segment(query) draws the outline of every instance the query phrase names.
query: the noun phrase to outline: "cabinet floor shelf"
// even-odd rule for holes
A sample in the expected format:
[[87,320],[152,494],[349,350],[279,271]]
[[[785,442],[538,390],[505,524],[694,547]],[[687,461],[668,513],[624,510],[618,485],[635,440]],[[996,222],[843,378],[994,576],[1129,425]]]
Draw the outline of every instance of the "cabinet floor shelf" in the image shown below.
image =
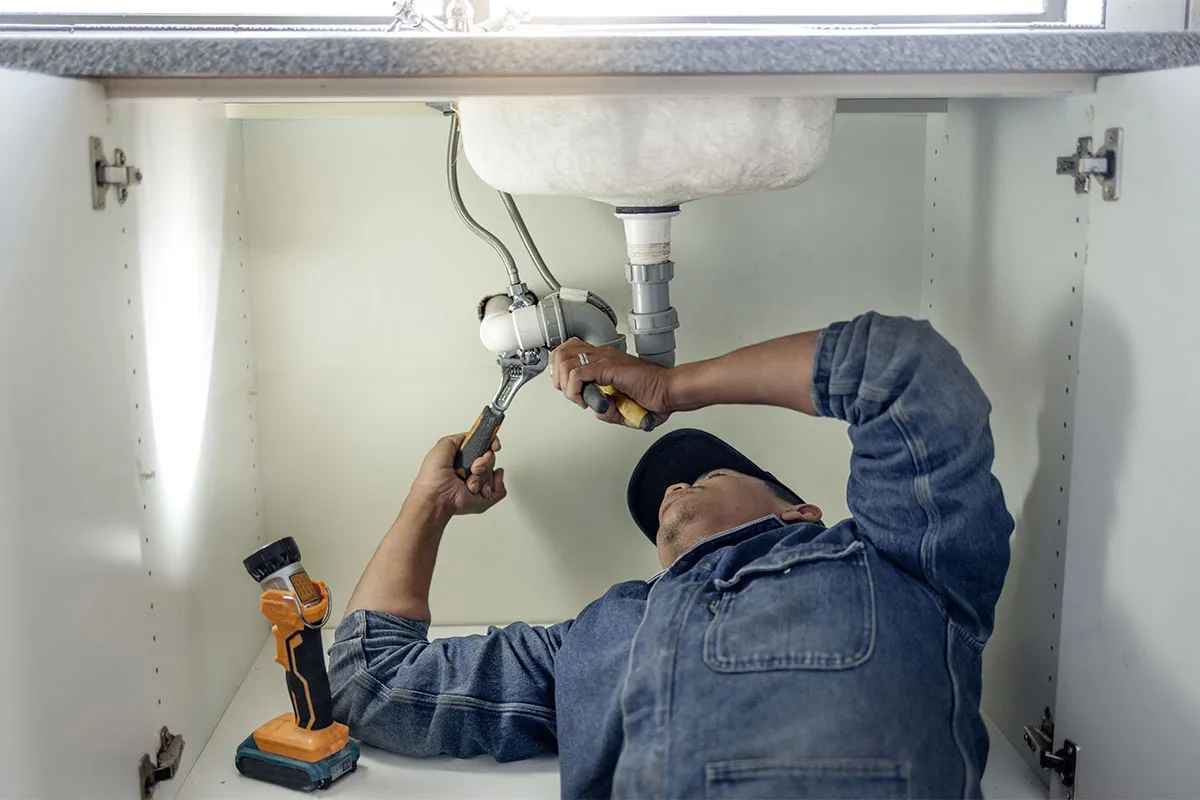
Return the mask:
[[[541,758],[502,765],[487,757],[467,760],[450,758],[420,759],[401,757],[364,745],[357,772],[339,781],[319,797],[367,799],[490,797],[495,798],[557,798],[559,786],[556,758]],[[177,796],[177,800],[266,800],[276,798],[296,800],[296,792],[245,778],[235,771],[233,755],[238,745],[255,727],[289,709],[282,667],[274,663],[275,643],[268,639]],[[487,632],[486,626],[470,627],[434,627],[429,634],[435,638]],[[326,648],[332,643],[333,630],[325,630]]]
[[[493,798],[555,798],[560,795],[556,758],[541,758],[501,765],[488,758],[465,760],[448,758],[416,759],[397,756],[364,746],[358,771],[322,793],[320,797],[367,799],[488,797]],[[283,670],[274,663],[274,640],[267,641],[185,782],[176,800],[260,800],[296,798],[296,792],[244,778],[236,772],[232,756],[238,744],[257,726],[287,709]],[[991,753],[983,781],[984,796],[996,800],[1041,800],[1047,793],[1037,777],[990,721]],[[434,638],[486,632],[485,626],[473,627],[433,627],[429,635]],[[332,642],[332,630],[326,630],[326,647]]]

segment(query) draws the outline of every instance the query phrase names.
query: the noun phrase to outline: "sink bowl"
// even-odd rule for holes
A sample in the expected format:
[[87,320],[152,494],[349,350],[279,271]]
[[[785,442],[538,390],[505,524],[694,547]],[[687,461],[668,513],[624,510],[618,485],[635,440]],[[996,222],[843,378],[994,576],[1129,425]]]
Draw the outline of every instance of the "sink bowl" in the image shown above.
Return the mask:
[[516,195],[563,195],[589,197],[621,208],[671,206],[708,196],[788,188],[802,182],[820,167],[827,154],[836,105],[835,98],[771,98],[712,96],[708,97],[486,97],[462,99],[459,104],[465,154],[474,171],[489,185]]

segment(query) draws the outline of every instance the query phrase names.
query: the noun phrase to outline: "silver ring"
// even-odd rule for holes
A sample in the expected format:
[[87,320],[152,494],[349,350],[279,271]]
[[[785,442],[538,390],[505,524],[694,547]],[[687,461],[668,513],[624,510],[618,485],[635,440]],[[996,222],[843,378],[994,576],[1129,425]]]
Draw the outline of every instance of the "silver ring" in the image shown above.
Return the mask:
[[590,363],[586,353],[580,353],[578,357],[581,366],[586,366]]

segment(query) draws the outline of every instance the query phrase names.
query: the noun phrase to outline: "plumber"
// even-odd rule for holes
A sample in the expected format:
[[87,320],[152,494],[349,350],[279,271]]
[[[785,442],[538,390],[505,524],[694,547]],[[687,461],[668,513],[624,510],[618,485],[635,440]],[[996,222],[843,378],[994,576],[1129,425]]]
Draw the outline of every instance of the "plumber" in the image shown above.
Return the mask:
[[[989,744],[980,710],[982,656],[1009,561],[1008,538],[1014,527],[995,476],[989,402],[955,349],[926,322],[869,314],[671,369],[573,338],[555,349],[551,367],[555,387],[580,407],[585,382],[613,385],[661,419],[718,404],[770,405],[846,423],[853,448],[847,498],[851,518],[826,524],[819,509],[725,442],[698,430],[676,429],[656,440],[628,477],[628,504],[634,523],[656,549],[663,571],[652,579],[620,582],[569,620],[545,628],[518,623],[475,636],[428,641],[429,589],[440,538],[454,515],[483,513],[506,498],[504,476],[492,451],[476,461],[465,484],[451,468],[462,437],[442,438],[427,455],[400,514],[361,577],[330,651],[336,715],[365,743],[408,756],[490,756],[504,762],[557,752],[564,797],[978,797]],[[780,441],[770,460],[779,465],[809,457],[799,442]],[[580,483],[577,509],[588,514],[587,483]],[[621,423],[612,409],[604,421]]]

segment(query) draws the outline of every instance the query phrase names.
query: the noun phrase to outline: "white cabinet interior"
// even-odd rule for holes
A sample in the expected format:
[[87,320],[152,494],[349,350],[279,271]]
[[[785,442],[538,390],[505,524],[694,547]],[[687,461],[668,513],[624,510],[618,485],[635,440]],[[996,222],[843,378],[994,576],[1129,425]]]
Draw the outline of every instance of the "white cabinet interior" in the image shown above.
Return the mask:
[[984,706],[1012,742],[1021,743],[1023,726],[1039,722],[1043,708],[1054,708],[1067,514],[1079,334],[1088,226],[1088,198],[1074,193],[1071,181],[1054,173],[1055,156],[1069,153],[1077,137],[1090,133],[1084,98],[1064,101],[1033,99],[951,101],[947,114],[929,117],[926,142],[925,215],[921,312],[959,347],[992,400],[997,472],[1017,526],[1011,541],[1012,563],[997,613],[995,633],[985,652]]
[[[258,589],[239,566],[242,558],[267,542],[259,475],[249,262],[246,258],[241,129],[226,122],[221,107],[195,104],[151,106],[118,103],[112,111],[130,133],[127,148],[148,179],[136,190],[136,218],[128,228],[137,243],[137,257],[130,264],[129,296],[134,310],[136,376],[131,372],[138,471],[139,479],[141,524],[144,531],[141,557],[153,606],[149,616],[152,672],[144,690],[152,692],[160,721],[198,744],[214,727],[262,643],[265,623],[258,610]],[[199,747],[186,747],[181,770],[187,770],[199,754]]]
[[[269,532],[293,534],[343,602],[397,511],[422,456],[437,436],[467,429],[500,380],[493,357],[480,345],[475,308],[482,296],[505,291],[505,271],[492,250],[465,230],[450,205],[443,176],[447,120],[423,108],[424,113],[389,118],[258,121],[244,123],[249,256],[253,280],[263,483]],[[844,115],[827,164],[810,182],[792,191],[708,199],[686,206],[674,223],[672,299],[680,314],[679,359],[688,361],[711,357],[738,346],[822,325],[869,308],[897,314],[918,314],[922,207],[909,199],[921,189],[925,119],[917,116]],[[457,519],[444,540],[431,600],[440,623],[463,624],[519,619],[549,622],[570,617],[616,582],[658,572],[657,557],[632,525],[624,504],[625,480],[651,436],[603,427],[556,395],[547,373],[518,394],[501,434],[511,498],[488,515]],[[844,428],[776,410],[720,408],[697,413],[671,423],[711,428],[778,473],[834,518],[844,518],[849,448]],[[622,228],[609,207],[585,199],[521,198],[523,213],[548,262],[564,285],[592,290],[613,304],[623,323],[630,303]],[[520,254],[520,245],[496,195],[464,167],[461,183],[471,212]],[[315,185],[302,165],[316,153],[334,154],[338,166]],[[523,277],[542,292],[535,271],[525,266]]]
[[[496,386],[496,368],[475,337],[475,302],[503,287],[499,261],[460,226],[445,195],[442,160],[446,122],[423,107],[359,118],[227,120],[220,103],[114,101],[106,123],[100,93],[82,83],[3,73],[0,96],[34,116],[0,125],[3,140],[51,176],[5,199],[4,320],[1,487],[6,600],[31,607],[26,644],[0,670],[25,692],[1,700],[4,717],[69,729],[77,712],[125,732],[91,751],[95,770],[53,769],[18,739],[3,751],[27,796],[129,796],[136,755],[152,749],[159,724],[186,736],[185,775],[258,654],[267,630],[239,559],[261,542],[292,534],[341,602],[397,509],[421,455],[437,435],[466,427]],[[1199,335],[1188,311],[1188,229],[1200,206],[1184,189],[1198,176],[1168,158],[1196,114],[1198,70],[1101,80],[1100,94],[1066,98],[951,100],[945,114],[840,115],[828,164],[807,184],[783,193],[702,200],[685,208],[674,229],[681,361],[875,309],[929,318],[958,345],[993,400],[998,472],[1017,523],[1010,574],[987,656],[984,706],[1008,739],[1020,744],[1020,728],[1071,697],[1059,734],[1104,743],[1083,797],[1177,791],[1196,778],[1182,750],[1199,717],[1187,703],[1200,689],[1161,640],[1165,621],[1191,606],[1185,554],[1166,563],[1112,533],[1125,565],[1116,573],[1087,542],[1091,530],[1155,526],[1157,554],[1175,549],[1186,489],[1148,479],[1166,457],[1182,482],[1194,427],[1143,411],[1119,451],[1105,427],[1133,417],[1119,402],[1136,353],[1139,381],[1166,408],[1172,361],[1157,349],[1165,336],[1181,359]],[[512,496],[489,516],[457,522],[443,547],[431,603],[440,624],[565,619],[614,581],[654,572],[654,559],[625,517],[623,477],[649,439],[591,424],[541,380],[519,395],[503,435]],[[731,408],[705,411],[686,421],[729,438],[838,517],[843,514],[848,447],[841,427],[773,411]],[[531,229],[563,282],[601,293],[623,315],[629,303],[620,226],[605,207],[586,200],[521,199]],[[1117,204],[1076,196],[1052,161],[1109,125],[1127,125],[1126,194]],[[83,152],[87,134],[99,130],[146,172],[128,205],[92,212]],[[1149,745],[1175,681],[1173,773],[1118,773]],[[481,220],[515,245],[495,195],[465,172],[466,199]],[[88,687],[60,673],[95,636],[92,613],[106,617]],[[1137,718],[1143,749],[1097,732]],[[1107,359],[1115,330],[1128,340],[1126,368]],[[1086,680],[1060,689],[1059,651]],[[1111,702],[1088,716],[1083,693],[1105,692]],[[67,564],[68,594],[41,579]],[[1083,278],[1098,270],[1095,312]],[[1075,405],[1088,409],[1087,429],[1074,430]],[[1104,639],[1112,613],[1128,623]],[[1129,475],[1102,468],[1125,458]]]

